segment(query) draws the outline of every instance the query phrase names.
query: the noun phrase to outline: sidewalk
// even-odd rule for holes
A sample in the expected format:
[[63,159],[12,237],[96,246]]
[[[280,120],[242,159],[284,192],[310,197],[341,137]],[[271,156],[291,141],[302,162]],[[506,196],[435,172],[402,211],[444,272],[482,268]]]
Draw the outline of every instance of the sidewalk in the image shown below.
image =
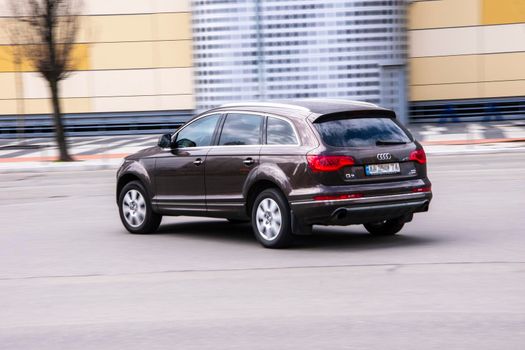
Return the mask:
[[[25,140],[23,144],[15,140],[0,139],[0,173],[28,171],[53,171],[99,169],[115,169],[120,163],[122,158],[141,149],[155,145],[159,135],[127,135],[123,136],[89,137],[69,137],[70,152],[77,161],[69,163],[54,162],[57,158],[57,151],[52,138],[41,138]],[[422,142],[428,155],[525,151],[525,121],[514,121],[510,122],[470,123],[419,125],[413,125],[409,127],[415,138]]]
[[461,145],[491,143],[508,142],[525,141],[525,120],[523,121],[508,121],[477,123],[462,123],[440,124],[417,124],[408,126],[415,138],[422,142],[425,145]]

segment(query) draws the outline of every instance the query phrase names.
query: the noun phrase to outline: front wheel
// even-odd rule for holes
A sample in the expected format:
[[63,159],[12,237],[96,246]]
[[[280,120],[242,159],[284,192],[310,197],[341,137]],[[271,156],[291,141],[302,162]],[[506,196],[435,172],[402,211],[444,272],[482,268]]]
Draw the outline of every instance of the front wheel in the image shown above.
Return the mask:
[[144,234],[156,231],[160,224],[162,216],[154,212],[153,212],[151,203],[143,186],[139,181],[132,181],[124,186],[119,195],[119,201],[118,201],[120,217],[123,224],[130,233],[139,234]]
[[284,248],[289,246],[292,242],[291,222],[289,206],[287,200],[278,189],[268,189],[261,192],[256,198],[252,208],[252,228],[257,239],[265,248]]
[[400,231],[404,227],[405,222],[400,219],[389,219],[391,220],[386,220],[374,223],[364,224],[364,226],[369,233],[373,235],[381,236],[385,236],[394,235]]

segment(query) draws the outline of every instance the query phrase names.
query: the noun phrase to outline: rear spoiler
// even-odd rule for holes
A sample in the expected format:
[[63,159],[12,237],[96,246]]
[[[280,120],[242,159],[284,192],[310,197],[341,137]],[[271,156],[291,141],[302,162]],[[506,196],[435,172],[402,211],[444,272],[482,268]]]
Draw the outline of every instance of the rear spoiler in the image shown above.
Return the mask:
[[340,112],[326,114],[320,115],[310,115],[309,118],[312,123],[326,122],[327,121],[344,119],[355,118],[377,117],[390,118],[395,119],[396,115],[394,111],[386,109],[382,109],[374,108],[376,109],[355,110]]

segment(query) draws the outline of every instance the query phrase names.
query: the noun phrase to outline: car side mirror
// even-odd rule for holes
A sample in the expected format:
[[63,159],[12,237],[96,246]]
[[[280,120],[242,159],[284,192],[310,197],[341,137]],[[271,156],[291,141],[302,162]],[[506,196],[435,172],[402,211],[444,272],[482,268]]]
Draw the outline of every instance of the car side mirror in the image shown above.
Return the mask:
[[173,135],[170,133],[165,134],[161,135],[158,141],[158,146],[161,148],[172,148],[172,142],[171,140],[172,136]]

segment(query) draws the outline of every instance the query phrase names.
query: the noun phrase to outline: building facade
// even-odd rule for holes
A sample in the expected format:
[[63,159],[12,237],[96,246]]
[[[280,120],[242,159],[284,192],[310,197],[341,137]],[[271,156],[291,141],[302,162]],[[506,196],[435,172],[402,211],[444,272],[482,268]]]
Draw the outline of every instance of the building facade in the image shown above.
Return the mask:
[[439,1],[418,1],[411,4],[409,10],[409,71],[411,111],[411,122],[468,121],[476,121],[523,118],[525,107],[525,0],[441,0]]
[[[138,130],[128,117],[135,116],[146,125],[162,112],[166,110],[166,128],[174,114],[186,119],[198,111],[232,101],[327,97],[369,101],[394,109],[403,121],[418,122],[469,121],[523,118],[525,103],[525,0],[334,0],[330,1],[296,0],[134,0],[125,1],[85,0],[80,32],[74,48],[75,65],[73,74],[62,82],[61,101],[65,115],[82,114],[79,121],[86,115],[121,115],[122,133]],[[15,116],[45,116],[51,113],[48,88],[45,82],[27,61],[15,66],[13,43],[6,31],[11,20],[7,0],[0,0],[0,134],[18,128]],[[50,120],[48,131],[53,132]]]
[[293,0],[193,0],[193,24],[195,85],[197,109],[202,110],[228,102],[247,100],[327,97],[360,100],[377,103],[395,109],[402,118],[406,115],[406,58],[407,46],[405,9],[405,0],[374,1],[366,0],[335,0],[331,1]]
[[[189,116],[194,107],[191,28],[191,9],[189,0],[136,0],[124,1],[90,0],[83,3],[80,31],[73,52],[75,65],[73,74],[61,83],[61,101],[64,113],[69,114],[79,113],[102,114],[121,112],[140,112],[146,118],[154,111],[186,111]],[[51,113],[48,87],[44,80],[27,61],[18,66],[14,64],[13,40],[6,33],[12,19],[7,0],[0,0],[0,115],[42,115]]]

